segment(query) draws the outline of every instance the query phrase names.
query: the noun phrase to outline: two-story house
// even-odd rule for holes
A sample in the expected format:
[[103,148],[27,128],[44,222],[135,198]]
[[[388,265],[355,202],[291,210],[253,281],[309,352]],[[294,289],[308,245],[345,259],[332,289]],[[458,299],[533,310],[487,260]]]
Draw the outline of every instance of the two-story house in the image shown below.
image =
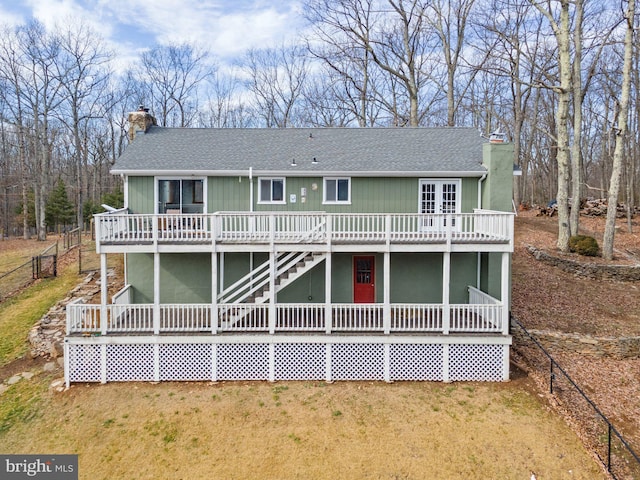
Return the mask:
[[[67,382],[194,380],[473,380],[501,381],[509,378],[509,346],[510,261],[513,248],[512,182],[513,146],[500,140],[488,141],[472,128],[181,129],[156,127],[149,114],[141,110],[130,115],[132,142],[111,171],[125,180],[125,209],[95,216],[97,250],[101,258],[101,304],[69,304],[64,360]],[[110,300],[108,296],[107,257],[124,253],[126,287]]]

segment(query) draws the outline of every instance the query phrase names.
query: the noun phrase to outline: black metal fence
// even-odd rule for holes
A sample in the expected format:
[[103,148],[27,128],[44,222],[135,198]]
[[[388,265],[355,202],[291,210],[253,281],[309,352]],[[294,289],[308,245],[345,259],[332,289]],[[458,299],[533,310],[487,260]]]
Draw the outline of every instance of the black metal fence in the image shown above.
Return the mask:
[[549,353],[526,329],[517,319],[511,317],[512,332],[515,338],[514,347],[515,352],[543,379],[548,382],[549,391],[557,401],[560,407],[565,410],[576,423],[588,448],[593,450],[611,476],[617,480],[635,479],[640,480],[640,458],[634,451],[629,444],[594,403]]
[[57,242],[47,248],[38,255],[32,257],[31,259],[7,272],[0,274],[0,301],[7,299],[37,279],[57,276],[58,252],[58,245]]

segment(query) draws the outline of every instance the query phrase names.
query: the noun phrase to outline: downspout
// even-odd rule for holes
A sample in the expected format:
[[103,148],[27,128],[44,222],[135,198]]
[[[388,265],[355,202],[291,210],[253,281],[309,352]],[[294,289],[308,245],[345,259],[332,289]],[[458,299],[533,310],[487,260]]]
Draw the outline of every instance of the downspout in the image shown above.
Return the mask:
[[248,176],[250,184],[250,206],[249,211],[253,213],[254,195],[254,191],[253,182],[252,180],[253,176],[252,167],[249,167],[249,174]]
[[[478,183],[478,189],[477,208],[480,209],[482,208],[482,184],[487,176],[487,172],[479,178]],[[481,252],[477,252],[477,269],[476,288],[480,290],[481,284]]]

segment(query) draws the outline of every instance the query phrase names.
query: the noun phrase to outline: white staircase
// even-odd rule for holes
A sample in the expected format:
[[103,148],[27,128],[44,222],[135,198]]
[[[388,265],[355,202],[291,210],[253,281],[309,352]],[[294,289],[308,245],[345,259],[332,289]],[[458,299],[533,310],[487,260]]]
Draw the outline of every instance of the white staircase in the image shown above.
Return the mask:
[[[271,266],[268,259],[249,273],[219,294],[217,298],[219,306],[224,311],[225,305],[243,303],[263,304],[268,302],[271,296],[270,287],[270,278]],[[288,252],[279,255],[276,259],[275,289],[276,293],[292,283],[320,263],[326,258],[326,253],[320,252]],[[240,308],[240,313],[233,313],[239,309],[229,308],[229,314],[222,325],[223,328],[231,326],[246,316],[248,310]]]

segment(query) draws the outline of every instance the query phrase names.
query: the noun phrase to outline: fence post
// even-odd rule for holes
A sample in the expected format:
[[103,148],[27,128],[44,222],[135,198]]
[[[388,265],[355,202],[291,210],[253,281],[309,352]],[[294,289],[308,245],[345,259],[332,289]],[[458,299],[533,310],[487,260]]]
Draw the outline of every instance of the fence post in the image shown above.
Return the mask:
[[607,471],[611,473],[611,433],[612,427],[611,423],[607,421],[608,430],[608,434],[607,461]]
[[553,366],[554,364],[553,360],[550,360],[550,393],[553,394],[553,380],[555,375],[553,370]]
[[79,275],[82,274],[82,247],[81,238],[79,238],[78,249],[78,273]]

